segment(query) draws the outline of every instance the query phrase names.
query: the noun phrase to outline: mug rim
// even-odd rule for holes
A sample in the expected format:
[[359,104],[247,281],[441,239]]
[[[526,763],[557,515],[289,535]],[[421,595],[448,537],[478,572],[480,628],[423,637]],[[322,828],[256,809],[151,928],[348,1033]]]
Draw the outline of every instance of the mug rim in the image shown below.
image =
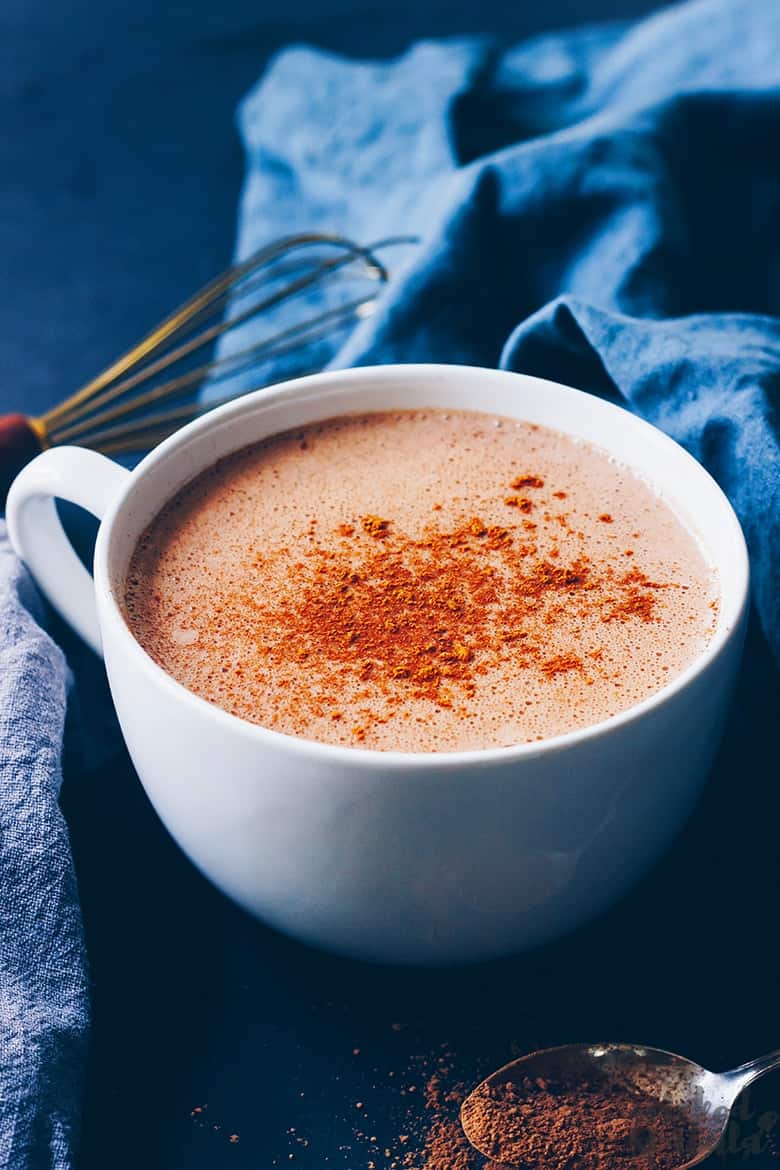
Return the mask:
[[[744,534],[730,501],[707,469],[669,435],[627,409],[570,386],[514,371],[450,363],[398,363],[323,371],[253,391],[215,408],[178,429],[150,452],[128,474],[126,484],[108,508],[100,524],[95,547],[94,574],[100,625],[109,619],[123,649],[154,682],[167,688],[173,697],[192,705],[194,715],[215,719],[229,730],[272,748],[284,749],[346,767],[370,770],[450,770],[511,763],[569,749],[597,739],[641,719],[673,700],[709,667],[741,629],[749,597],[750,569]],[[401,751],[332,744],[275,730],[237,716],[189,690],[153,660],[130,629],[113,586],[109,563],[109,542],[113,526],[147,471],[214,426],[305,391],[376,379],[445,377],[453,372],[497,379],[518,378],[586,398],[595,410],[618,414],[624,423],[652,433],[655,441],[673,447],[678,457],[688,461],[725,508],[739,552],[739,580],[732,613],[724,615],[711,640],[684,670],[648,697],[600,721],[540,740],[503,746],[447,751]],[[634,472],[630,459],[625,465]]]

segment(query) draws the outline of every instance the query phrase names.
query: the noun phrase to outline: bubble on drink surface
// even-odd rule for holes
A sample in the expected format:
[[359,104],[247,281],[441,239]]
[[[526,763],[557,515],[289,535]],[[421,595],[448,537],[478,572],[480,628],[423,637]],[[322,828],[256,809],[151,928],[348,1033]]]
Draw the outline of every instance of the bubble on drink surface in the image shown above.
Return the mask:
[[196,629],[178,626],[180,627],[174,627],[171,633],[171,637],[174,642],[179,645],[186,646],[195,644],[198,640],[198,633]]

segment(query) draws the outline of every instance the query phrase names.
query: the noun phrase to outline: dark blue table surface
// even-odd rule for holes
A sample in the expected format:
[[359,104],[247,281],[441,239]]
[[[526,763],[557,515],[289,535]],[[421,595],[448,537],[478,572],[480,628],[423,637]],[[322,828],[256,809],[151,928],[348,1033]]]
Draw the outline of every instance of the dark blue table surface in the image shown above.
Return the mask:
[[[769,957],[775,926],[777,796],[762,766],[746,767],[742,729],[734,724],[704,800],[683,837],[653,876],[607,918],[558,945],[516,961],[448,974],[393,972],[316,956],[251,922],[208,887],[176,850],[152,812],[123,755],[95,772],[68,769],[64,795],[79,872],[93,973],[95,1019],[80,1170],[239,1168],[366,1166],[369,1155],[351,1145],[358,1100],[381,1149],[398,1129],[395,1073],[449,1045],[466,1081],[480,1064],[501,1063],[510,1049],[581,1038],[636,1039],[684,1051],[717,1068],[780,1045],[775,976]],[[633,15],[653,7],[644,0],[518,0],[402,0],[383,6],[352,0],[167,3],[163,0],[5,0],[0,7],[0,262],[5,279],[0,305],[0,407],[36,411],[59,400],[230,259],[242,160],[231,120],[236,102],[260,73],[270,51],[300,39],[359,55],[389,55],[419,36],[489,31],[510,39],[568,23]],[[760,645],[754,672],[742,682],[744,700],[766,713],[764,741],[751,745],[751,761],[774,760],[769,697],[762,686]],[[761,1088],[754,1119],[780,1100],[777,1079]],[[209,1124],[196,1124],[190,1111],[206,1103]]]

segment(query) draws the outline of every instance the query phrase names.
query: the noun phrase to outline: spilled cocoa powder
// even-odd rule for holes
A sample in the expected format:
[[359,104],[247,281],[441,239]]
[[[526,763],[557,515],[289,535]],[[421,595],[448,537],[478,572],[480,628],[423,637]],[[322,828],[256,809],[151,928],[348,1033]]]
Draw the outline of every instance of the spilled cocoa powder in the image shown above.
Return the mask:
[[[412,1024],[392,1023],[394,1057],[388,1065],[382,1057],[388,1054],[386,1039],[377,1046],[354,1040],[347,1056],[353,1067],[335,1074],[335,1082],[343,1081],[348,1094],[332,1115],[333,1127],[323,1127],[319,1103],[309,1109],[309,1092],[296,1093],[297,1107],[290,1116],[297,1124],[286,1127],[285,1145],[270,1156],[270,1166],[276,1170],[286,1167],[317,1170],[507,1170],[507,1166],[487,1158],[469,1145],[460,1122],[460,1109],[476,1083],[491,1070],[535,1047],[541,1047],[542,1038],[492,1049],[489,1058],[469,1044],[466,1052],[446,1042],[431,1044]],[[564,1140],[545,1146],[543,1158],[514,1165],[528,1170],[540,1165],[549,1170],[674,1170],[671,1162],[664,1160],[677,1141],[684,1148],[687,1136],[677,1133],[633,1158],[622,1157],[616,1147],[622,1131],[619,1116],[607,1132],[600,1159],[592,1156],[594,1145],[575,1155],[564,1144],[576,1127],[570,1120],[558,1125]],[[774,1160],[779,1157],[780,1113],[745,1096],[742,1109],[736,1108],[717,1151],[725,1170],[741,1165],[758,1153]],[[559,1087],[549,1082],[543,1091],[537,1083],[526,1090],[539,1106],[548,1092],[551,1117],[567,1109]],[[641,1120],[641,1103],[632,1095],[628,1119],[636,1131]],[[620,1113],[621,1097],[611,1091],[606,1095]],[[483,1100],[482,1107],[490,1112],[497,1103]],[[671,1114],[660,1124],[673,1123]],[[610,1126],[602,1111],[601,1123]],[[248,1145],[242,1132],[242,1149]]]
[[416,1151],[409,1151],[402,1163],[403,1170],[475,1170],[476,1165],[486,1170],[503,1170],[491,1162],[486,1162],[476,1153],[464,1134],[459,1118],[460,1106],[466,1095],[466,1090],[464,1085],[449,1085],[442,1075],[435,1073],[428,1080],[425,1087],[425,1106],[428,1117],[428,1123],[420,1149]]
[[[674,1104],[662,1104],[640,1090],[596,1073],[561,1081],[527,1078],[518,1084],[487,1087],[469,1096],[472,1086],[460,1079],[456,1054],[444,1044],[434,1056],[413,1058],[395,1083],[401,1109],[396,1112],[398,1135],[390,1139],[373,1136],[369,1106],[359,1101],[361,1124],[355,1128],[355,1144],[347,1150],[353,1170],[460,1170],[504,1170],[514,1166],[526,1170],[674,1170],[690,1159],[698,1148],[700,1133]],[[469,1097],[463,1113],[466,1126],[485,1153],[479,1153],[468,1141],[460,1120],[461,1108]]]

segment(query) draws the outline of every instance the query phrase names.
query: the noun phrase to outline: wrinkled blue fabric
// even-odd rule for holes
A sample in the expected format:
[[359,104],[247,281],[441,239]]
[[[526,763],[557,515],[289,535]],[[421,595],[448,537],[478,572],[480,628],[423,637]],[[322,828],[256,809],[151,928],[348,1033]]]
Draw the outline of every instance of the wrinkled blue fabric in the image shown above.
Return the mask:
[[62,652],[42,628],[43,612],[29,576],[12,553],[0,523],[0,623],[2,655],[0,674],[0,1166],[5,1170],[64,1170],[72,1166],[77,1139],[89,1017],[87,972],[79,905],[67,831],[58,803],[61,774],[61,756],[69,675]]
[[[421,243],[385,253],[395,273],[376,313],[345,341],[338,335],[317,351],[335,365],[431,361],[499,365],[579,386],[622,403],[668,432],[706,464],[727,491],[744,525],[751,553],[756,604],[767,636],[780,657],[780,603],[774,586],[780,563],[780,454],[777,413],[780,396],[780,56],[780,5],[774,0],[695,0],[632,25],[584,29],[503,49],[485,38],[420,44],[390,63],[355,63],[302,47],[281,53],[238,112],[248,162],[236,247],[240,259],[278,235],[316,227],[345,233],[364,243],[397,233],[415,233]],[[268,322],[259,321],[233,335],[222,352],[263,336]],[[267,366],[262,376],[275,379],[296,372],[295,359],[285,355]],[[231,390],[249,389],[261,381],[255,369],[234,380]],[[284,305],[281,323],[299,318],[301,305]],[[325,290],[305,310],[328,303]]]

